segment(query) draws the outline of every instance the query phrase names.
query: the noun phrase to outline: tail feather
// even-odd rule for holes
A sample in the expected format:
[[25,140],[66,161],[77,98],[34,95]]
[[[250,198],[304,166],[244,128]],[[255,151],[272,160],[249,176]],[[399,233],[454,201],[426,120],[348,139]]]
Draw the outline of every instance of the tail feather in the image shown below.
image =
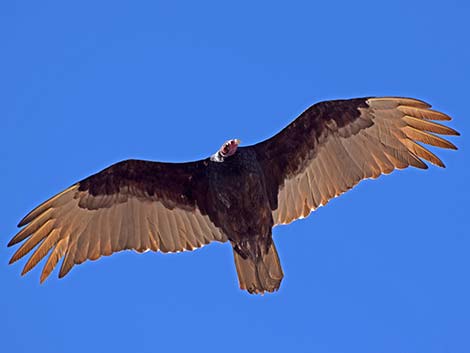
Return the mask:
[[239,282],[240,288],[246,290],[252,294],[264,294],[264,292],[273,292],[279,289],[283,277],[283,273],[278,255],[274,243],[272,242],[267,252],[254,259],[250,257],[244,258],[236,251],[234,249],[234,256]]

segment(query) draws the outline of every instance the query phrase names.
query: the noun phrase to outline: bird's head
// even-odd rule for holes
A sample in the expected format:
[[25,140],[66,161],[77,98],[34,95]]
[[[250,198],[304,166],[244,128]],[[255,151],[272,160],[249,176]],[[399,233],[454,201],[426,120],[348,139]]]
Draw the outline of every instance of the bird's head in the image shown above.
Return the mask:
[[222,162],[224,159],[234,155],[241,141],[238,139],[233,139],[226,141],[220,148],[211,158],[212,161]]

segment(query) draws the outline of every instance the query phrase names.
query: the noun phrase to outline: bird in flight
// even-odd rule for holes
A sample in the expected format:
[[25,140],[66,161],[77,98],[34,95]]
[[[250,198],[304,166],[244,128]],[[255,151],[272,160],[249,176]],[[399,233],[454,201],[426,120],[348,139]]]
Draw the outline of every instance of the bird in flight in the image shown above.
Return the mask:
[[190,251],[214,241],[231,242],[240,288],[256,294],[277,291],[284,275],[272,236],[272,228],[307,216],[314,210],[368,178],[375,178],[409,166],[426,169],[424,160],[444,168],[443,161],[421,144],[456,150],[455,145],[438,135],[459,135],[458,131],[434,121],[447,121],[452,119],[445,114],[431,109],[427,103],[412,98],[380,97],[326,101],[313,105],[275,136],[251,146],[241,147],[238,139],[227,141],[214,155],[202,160],[184,163],[168,163],[139,160],[126,160],[115,164],[75,184],[38,206],[23,218],[17,226],[23,228],[10,240],[8,247],[23,242],[9,261],[14,263],[33,250],[21,274],[27,273],[48,255],[40,279],[41,283],[48,277],[61,259],[59,278],[63,277],[76,265],[124,250],[173,252]]

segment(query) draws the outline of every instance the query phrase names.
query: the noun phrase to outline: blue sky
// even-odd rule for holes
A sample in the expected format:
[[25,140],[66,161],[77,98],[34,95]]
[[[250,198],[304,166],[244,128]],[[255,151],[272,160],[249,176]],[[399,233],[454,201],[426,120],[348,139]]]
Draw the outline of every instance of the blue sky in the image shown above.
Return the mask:
[[[468,149],[470,60],[470,4],[466,1],[350,1],[236,1],[71,1],[4,1],[0,6],[0,76],[1,224],[0,277],[2,281],[0,333],[2,352],[135,352],[176,351],[233,352],[242,350],[343,353],[416,352],[470,352],[470,230],[469,207],[470,154]],[[408,170],[365,182],[300,222],[273,230],[285,275],[280,291],[273,295],[251,296],[239,290],[230,245],[214,244],[194,252],[172,255],[125,252],[75,267],[67,278],[58,281],[55,274],[41,287],[38,268],[22,279],[19,274],[24,263],[6,266],[13,251],[5,246],[16,231],[15,225],[31,208],[71,184],[121,159],[132,158],[173,161],[198,160],[213,153],[228,138],[239,138],[247,145],[270,137],[315,101],[373,95],[396,95],[420,98],[455,118],[449,125],[461,131],[462,137],[453,139],[460,151],[438,151],[448,169]]]

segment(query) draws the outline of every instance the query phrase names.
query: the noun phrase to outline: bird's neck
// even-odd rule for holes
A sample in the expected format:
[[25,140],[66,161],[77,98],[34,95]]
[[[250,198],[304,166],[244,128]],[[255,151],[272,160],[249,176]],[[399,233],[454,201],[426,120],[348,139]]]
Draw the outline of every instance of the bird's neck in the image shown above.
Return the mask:
[[223,162],[225,159],[220,152],[221,151],[218,151],[210,157],[210,160],[214,162]]

